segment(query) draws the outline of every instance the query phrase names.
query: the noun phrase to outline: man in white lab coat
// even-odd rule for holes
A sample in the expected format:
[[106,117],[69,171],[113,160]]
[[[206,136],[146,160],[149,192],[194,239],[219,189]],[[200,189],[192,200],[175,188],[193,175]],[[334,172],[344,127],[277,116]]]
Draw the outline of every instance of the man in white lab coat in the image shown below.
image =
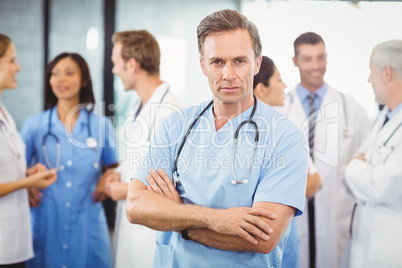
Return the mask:
[[392,40],[380,44],[375,47],[372,53],[369,66],[371,71],[368,81],[372,84],[377,102],[385,105],[370,133],[363,143],[356,157],[352,158],[346,170],[346,181],[357,200],[357,204],[352,223],[350,262],[350,268],[358,268],[385,267],[389,268],[402,267],[402,231],[401,227],[402,217],[402,167],[401,163],[402,157],[402,40]]
[[124,145],[120,152],[120,167],[107,178],[106,189],[108,194],[117,204],[116,220],[113,244],[114,268],[137,267],[152,267],[156,240],[156,232],[144,226],[130,224],[126,218],[125,207],[125,201],[130,179],[141,163],[141,159],[145,156],[149,146],[149,142],[155,130],[166,116],[175,111],[179,110],[182,105],[180,100],[173,94],[167,83],[161,81],[159,72],[160,60],[160,50],[157,40],[148,31],[128,31],[115,33],[112,40],[114,44],[112,55],[113,68],[112,72],[121,78],[125,90],[135,90],[140,99],[134,108],[126,118],[122,134],[119,138],[123,140]]
[[316,193],[314,197],[308,198],[305,207],[305,213],[297,219],[297,223],[300,240],[301,267],[337,268],[349,234],[348,230],[353,206],[355,202],[353,196],[347,188],[344,178],[344,172],[348,161],[356,152],[369,127],[369,121],[365,110],[351,98],[332,88],[324,81],[327,62],[327,55],[323,39],[316,33],[308,32],[299,36],[294,42],[294,49],[295,53],[293,59],[294,65],[299,68],[301,82],[287,96],[284,106],[278,109],[301,128],[306,141],[306,148],[310,153],[322,181],[322,190]]

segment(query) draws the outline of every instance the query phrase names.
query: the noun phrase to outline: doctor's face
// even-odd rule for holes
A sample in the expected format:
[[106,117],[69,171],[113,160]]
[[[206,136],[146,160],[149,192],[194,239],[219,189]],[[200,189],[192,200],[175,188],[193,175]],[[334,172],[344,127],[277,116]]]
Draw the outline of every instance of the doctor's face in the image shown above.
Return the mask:
[[49,83],[55,96],[56,96],[58,100],[75,100],[79,103],[79,94],[82,86],[81,77],[81,70],[78,64],[70,57],[65,57],[60,60],[54,67],[51,71],[51,75],[49,81]]
[[133,78],[133,76],[129,71],[127,67],[127,62],[125,62],[121,54],[122,47],[122,43],[118,42],[113,47],[111,60],[113,64],[112,73],[118,76],[121,80],[126,91],[129,90],[134,89]]
[[204,75],[207,76],[210,88],[214,96],[214,100],[218,100],[223,104],[230,104],[243,103],[243,101],[249,101],[252,96],[254,75],[259,71],[261,61],[261,57],[255,59],[251,38],[247,30],[239,29],[238,30],[211,34],[206,37],[204,43],[203,55],[200,59],[201,67]]
[[313,45],[309,44],[302,44],[297,47],[297,55],[293,59],[294,65],[299,68],[301,83],[305,88],[311,91],[314,91],[321,87],[324,83],[324,76],[326,72],[327,59],[327,55],[324,43],[321,42]]
[[372,87],[373,87],[376,101],[380,104],[385,104],[385,103],[387,96],[387,92],[381,80],[381,72],[377,66],[374,63],[372,59],[373,55],[372,55],[370,59],[369,67],[370,71],[370,76],[369,74],[368,82],[371,83]]
[[16,52],[15,48],[13,44],[10,44],[10,45],[4,54],[0,59],[0,90],[7,89],[12,89],[16,88],[17,82],[16,76],[19,71],[20,71],[20,67],[16,60]]

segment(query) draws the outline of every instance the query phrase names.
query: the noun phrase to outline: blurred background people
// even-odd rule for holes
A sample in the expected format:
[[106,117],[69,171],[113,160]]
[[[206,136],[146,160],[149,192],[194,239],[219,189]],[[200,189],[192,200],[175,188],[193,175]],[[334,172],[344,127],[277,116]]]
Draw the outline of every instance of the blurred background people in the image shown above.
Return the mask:
[[[25,146],[16,128],[14,121],[2,103],[0,102],[0,209],[0,267],[25,267],[25,261],[33,257],[31,226],[27,188],[33,188],[44,189],[56,181],[56,170],[46,170],[45,166],[38,164],[27,171],[25,155]],[[16,50],[14,45],[9,37],[0,33],[0,100],[3,90],[8,89],[15,89],[17,84],[16,75],[20,71],[20,67],[16,59]]]
[[32,203],[38,206],[31,209],[35,257],[27,263],[27,267],[36,267],[40,268],[53,267],[100,267],[111,268],[112,264],[109,235],[104,210],[100,201],[106,197],[103,180],[101,178],[101,168],[105,167],[107,173],[109,169],[117,165],[117,159],[114,132],[110,120],[103,116],[99,116],[92,112],[94,105],[94,100],[91,77],[87,63],[80,55],[73,53],[62,53],[54,58],[48,65],[46,70],[44,102],[46,111],[27,118],[21,130],[21,134],[26,145],[26,156],[28,163],[38,162],[58,170],[58,181],[42,193],[32,194]]
[[142,30],[138,31],[132,31],[116,32],[113,36],[114,47],[112,52],[113,72],[122,80],[125,90],[134,90],[140,98],[126,118],[124,129],[119,141],[124,145],[120,158],[120,167],[108,177],[106,188],[108,194],[114,201],[118,201],[113,246],[114,267],[152,267],[156,243],[156,232],[142,225],[134,225],[128,222],[125,210],[128,185],[140,162],[146,155],[153,132],[157,129],[162,120],[172,112],[179,109],[182,105],[180,100],[172,93],[168,84],[160,80],[160,59],[161,55],[158,41],[147,31]]
[[385,106],[355,157],[351,160],[346,170],[346,181],[357,200],[357,204],[352,222],[350,261],[350,268],[365,268],[382,267],[393,268],[402,266],[402,232],[401,228],[402,216],[402,167],[401,163],[402,155],[402,40],[392,40],[376,45],[371,56],[369,66],[371,72],[367,82],[372,84],[377,102]]
[[[258,74],[254,78],[253,86],[255,95],[265,103],[271,106],[283,106],[285,98],[283,91],[287,86],[282,80],[279,72],[272,59],[266,56],[262,56],[261,66]],[[282,264],[282,268],[295,268],[300,267],[300,243],[297,228],[296,219],[294,218],[291,225],[291,229],[288,240],[284,249]],[[311,159],[310,158],[307,181],[306,197],[311,197],[322,188],[321,180]]]
[[324,41],[317,33],[308,32],[300,35],[294,42],[294,65],[299,69],[300,83],[287,95],[284,106],[279,108],[291,120],[302,129],[310,149],[310,155],[318,171],[322,184],[322,189],[312,196],[307,198],[305,212],[297,221],[300,240],[301,256],[301,267],[337,268],[344,248],[349,236],[349,225],[353,207],[355,201],[345,182],[344,173],[348,160],[353,156],[367,132],[369,127],[369,121],[364,108],[351,98],[332,88],[324,80],[327,63],[327,55]]

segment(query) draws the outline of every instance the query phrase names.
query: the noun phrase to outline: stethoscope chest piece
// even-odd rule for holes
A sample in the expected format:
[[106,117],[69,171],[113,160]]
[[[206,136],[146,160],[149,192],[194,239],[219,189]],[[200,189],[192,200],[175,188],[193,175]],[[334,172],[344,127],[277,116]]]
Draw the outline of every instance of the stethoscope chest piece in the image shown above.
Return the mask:
[[88,148],[93,148],[97,147],[97,143],[96,139],[92,137],[88,137],[86,141],[86,144]]
[[231,184],[235,185],[236,184],[248,184],[248,179],[244,179],[243,181],[238,181],[234,179],[231,181]]
[[351,137],[351,132],[350,127],[349,129],[348,127],[344,129],[344,137],[347,138]]
[[378,148],[378,152],[381,154],[385,153],[386,149],[385,146],[381,145],[379,145]]

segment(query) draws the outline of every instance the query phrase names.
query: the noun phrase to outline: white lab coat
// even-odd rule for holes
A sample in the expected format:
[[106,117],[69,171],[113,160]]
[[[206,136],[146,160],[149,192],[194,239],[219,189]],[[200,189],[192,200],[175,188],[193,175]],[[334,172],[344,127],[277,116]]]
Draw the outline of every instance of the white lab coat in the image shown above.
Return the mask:
[[[359,149],[359,154],[364,153],[367,161],[355,160],[351,162],[346,171],[346,181],[358,201],[353,222],[353,229],[351,241],[350,268],[389,268],[402,267],[402,163],[402,126],[398,127],[402,122],[402,109],[382,127],[388,109],[386,108],[381,113],[370,134]],[[382,146],[387,139],[389,140],[386,146]],[[396,129],[398,130],[392,135]]]
[[[365,110],[351,98],[343,95],[329,86],[319,111],[315,128],[315,139],[314,162],[320,176],[323,187],[315,196],[316,259],[318,268],[338,268],[340,259],[349,236],[349,227],[352,209],[355,201],[353,196],[348,189],[344,179],[344,171],[349,160],[355,153],[369,128],[369,121]],[[308,134],[309,130],[307,117],[297,93],[296,88],[287,95],[284,106],[277,109],[287,115],[290,120],[300,127],[304,136],[306,150],[308,150]],[[297,223],[300,240],[301,268],[309,268],[309,243],[308,220],[308,208],[306,204],[303,216],[297,218]],[[344,137],[345,129],[350,129],[350,137]],[[346,109],[347,117],[345,117],[344,104]]]
[[[183,107],[181,101],[169,90],[167,84],[163,83],[156,89],[151,97],[141,110],[135,121],[134,118],[136,112],[140,104],[139,102],[126,119],[126,123],[120,137],[120,141],[123,139],[125,145],[121,150],[120,155],[124,156],[117,171],[121,173],[121,181],[129,183],[132,176],[140,165],[140,160],[146,156],[149,145],[148,137],[151,130],[151,136],[158,127],[164,118],[173,112],[178,110]],[[152,267],[156,242],[156,236],[157,232],[141,225],[132,224],[127,221],[125,209],[126,205],[126,200],[122,200],[117,203],[116,221],[113,245],[114,268],[139,267]],[[164,95],[163,102],[160,101]]]
[[[13,192],[0,198],[0,265],[6,264],[23,262],[33,257],[32,236],[28,196],[26,187]],[[16,181],[26,177],[26,167],[25,146],[16,128],[15,123],[5,107],[0,102],[0,108],[3,110],[6,117],[0,111],[0,120],[5,124],[0,126],[0,183],[7,183]],[[15,157],[18,153],[19,158]]]

